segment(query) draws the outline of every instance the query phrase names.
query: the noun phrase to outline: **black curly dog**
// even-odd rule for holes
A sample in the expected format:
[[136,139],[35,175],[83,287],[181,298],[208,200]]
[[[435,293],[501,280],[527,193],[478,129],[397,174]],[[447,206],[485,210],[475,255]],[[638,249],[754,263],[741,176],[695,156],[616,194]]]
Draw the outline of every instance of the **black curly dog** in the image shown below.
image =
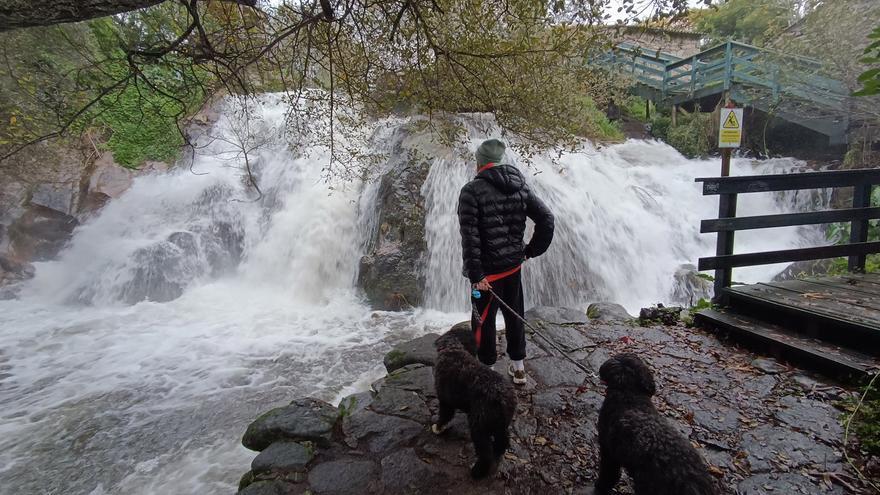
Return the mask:
[[434,372],[436,393],[439,400],[439,419],[431,428],[438,435],[454,416],[456,409],[467,413],[471,438],[478,458],[470,472],[473,479],[482,479],[492,473],[510,444],[508,428],[516,410],[516,397],[511,383],[500,375],[476,360],[476,343],[470,328],[454,328],[438,338],[434,345],[438,352]]
[[637,355],[625,352],[608,360],[600,367],[600,377],[607,386],[606,395],[599,414],[598,429],[600,449],[600,470],[595,489],[597,495],[608,494],[621,478],[621,468],[625,468],[634,482],[635,494],[640,495],[716,495],[718,490],[705,462],[691,444],[660,416],[650,400],[656,391],[653,373]]

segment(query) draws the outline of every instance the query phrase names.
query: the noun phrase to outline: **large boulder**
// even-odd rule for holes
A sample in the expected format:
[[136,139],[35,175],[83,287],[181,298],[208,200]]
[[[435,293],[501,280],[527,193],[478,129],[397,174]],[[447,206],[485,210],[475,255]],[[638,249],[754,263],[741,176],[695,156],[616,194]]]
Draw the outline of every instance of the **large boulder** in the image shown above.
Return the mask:
[[68,242],[74,229],[79,223],[76,218],[66,213],[43,206],[34,204],[26,208],[25,212],[10,225],[8,232],[10,248],[15,257],[19,259],[37,261],[46,261],[55,258]]
[[628,313],[624,307],[618,304],[609,302],[597,302],[589,305],[587,309],[587,315],[590,319],[602,321],[625,321],[633,319],[634,317]]
[[434,333],[430,333],[416,339],[399,344],[386,354],[383,361],[387,371],[390,373],[405,366],[413,364],[421,364],[429,366],[434,366],[437,354],[433,344],[440,335]]
[[430,134],[422,130],[418,122],[398,129],[392,138],[394,143],[389,160],[379,181],[374,204],[369,206],[374,208],[374,229],[369,240],[367,254],[361,259],[358,283],[372,306],[377,309],[390,310],[407,309],[422,304],[425,283],[423,272],[427,248],[425,233],[426,207],[422,189],[429,171],[432,158],[449,152],[432,141]]
[[339,416],[337,408],[325,402],[311,398],[301,398],[293,401],[290,405],[273,409],[262,415],[249,425],[242,439],[242,443],[246,448],[257,451],[262,451],[278,440],[304,441],[311,441],[320,444],[328,444],[332,439],[333,430]]
[[699,273],[694,265],[690,264],[685,264],[678,267],[674,275],[674,282],[671,297],[671,302],[689,307],[696,305],[702,299],[711,299],[713,295],[713,283]]

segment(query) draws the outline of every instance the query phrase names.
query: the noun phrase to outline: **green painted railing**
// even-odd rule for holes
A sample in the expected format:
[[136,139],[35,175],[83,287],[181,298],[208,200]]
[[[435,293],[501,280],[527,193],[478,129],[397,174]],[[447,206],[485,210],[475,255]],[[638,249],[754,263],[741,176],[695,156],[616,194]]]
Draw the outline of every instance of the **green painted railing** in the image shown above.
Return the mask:
[[821,62],[808,58],[789,55],[731,41],[684,58],[623,42],[594,62],[627,71],[638,84],[644,86],[650,99],[669,104],[677,104],[729,91],[737,103],[755,106],[763,110],[774,109],[781,116],[833,137],[840,138],[848,123],[849,92],[843,83],[825,75]]

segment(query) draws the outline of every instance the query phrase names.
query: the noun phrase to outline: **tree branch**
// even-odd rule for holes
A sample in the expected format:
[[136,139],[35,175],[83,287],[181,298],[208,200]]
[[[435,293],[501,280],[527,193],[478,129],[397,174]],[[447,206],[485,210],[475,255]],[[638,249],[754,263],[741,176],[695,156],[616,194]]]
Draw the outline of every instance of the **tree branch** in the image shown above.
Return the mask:
[[[81,21],[123,13],[154,6],[164,2],[166,0],[8,0],[0,3],[0,32],[20,28],[39,26],[44,26]],[[218,0],[256,8],[257,0]]]

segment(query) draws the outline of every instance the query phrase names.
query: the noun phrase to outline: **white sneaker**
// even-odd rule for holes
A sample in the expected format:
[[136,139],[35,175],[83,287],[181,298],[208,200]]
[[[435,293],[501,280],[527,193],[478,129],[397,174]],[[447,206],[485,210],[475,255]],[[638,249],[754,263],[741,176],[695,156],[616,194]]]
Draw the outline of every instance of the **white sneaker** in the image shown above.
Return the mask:
[[517,385],[523,385],[527,383],[527,379],[526,375],[525,370],[516,370],[512,362],[508,367],[508,373],[512,378],[513,383]]

